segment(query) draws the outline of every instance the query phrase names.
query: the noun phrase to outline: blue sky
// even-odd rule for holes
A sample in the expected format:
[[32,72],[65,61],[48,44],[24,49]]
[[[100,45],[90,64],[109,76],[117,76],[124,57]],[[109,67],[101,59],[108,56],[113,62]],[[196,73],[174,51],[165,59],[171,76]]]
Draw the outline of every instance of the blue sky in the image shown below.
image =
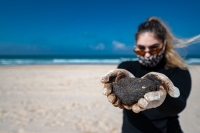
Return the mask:
[[[114,55],[131,55],[133,46],[135,42],[134,39],[134,34],[139,24],[151,16],[158,16],[168,24],[172,30],[172,31],[177,37],[186,38],[200,34],[200,7],[199,9],[200,1],[198,0],[170,0],[166,1],[162,0],[102,0],[0,0],[0,55],[105,55],[109,54]],[[189,54],[199,54],[200,44],[195,44],[181,51],[186,52]]]

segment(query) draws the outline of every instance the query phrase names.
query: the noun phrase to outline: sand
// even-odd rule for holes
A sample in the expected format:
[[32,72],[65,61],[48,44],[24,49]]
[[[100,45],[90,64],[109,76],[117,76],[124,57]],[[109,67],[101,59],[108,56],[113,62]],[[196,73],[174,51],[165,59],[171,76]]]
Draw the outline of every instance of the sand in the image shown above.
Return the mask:
[[[101,77],[111,69],[115,69],[117,65],[50,65],[52,66],[44,65],[42,66],[1,66],[0,69],[0,133],[120,133],[122,122],[122,110],[114,107],[108,102],[106,97],[102,93],[103,86],[100,82]],[[185,132],[195,133],[200,132],[200,102],[199,104],[200,98],[200,66],[191,66],[190,69],[193,81],[192,86],[192,91],[190,95],[186,109],[180,114],[180,120],[182,128]]]

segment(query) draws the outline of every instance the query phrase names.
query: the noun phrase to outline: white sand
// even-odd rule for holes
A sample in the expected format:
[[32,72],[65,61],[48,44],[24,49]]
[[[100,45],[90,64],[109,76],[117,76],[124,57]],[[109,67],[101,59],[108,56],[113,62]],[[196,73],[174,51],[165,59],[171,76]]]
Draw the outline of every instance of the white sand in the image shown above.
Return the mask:
[[[122,120],[122,110],[111,105],[101,91],[103,86],[100,82],[101,77],[111,69],[115,69],[116,65],[58,65],[60,66],[53,65],[51,66],[10,66],[0,67],[0,133],[119,133],[121,128]],[[185,132],[195,133],[200,132],[200,120],[199,116],[200,106],[199,102],[200,100],[200,77],[200,66],[192,66],[190,69],[193,80],[193,88],[186,109],[181,114],[181,126]]]

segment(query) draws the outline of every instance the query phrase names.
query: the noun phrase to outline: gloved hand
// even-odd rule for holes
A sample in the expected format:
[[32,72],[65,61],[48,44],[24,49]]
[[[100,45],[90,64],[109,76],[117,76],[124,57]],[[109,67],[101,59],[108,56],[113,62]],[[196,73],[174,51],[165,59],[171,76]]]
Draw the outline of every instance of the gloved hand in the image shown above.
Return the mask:
[[162,87],[160,87],[160,90],[146,93],[144,96],[144,98],[140,98],[137,103],[132,106],[131,108],[133,112],[138,113],[141,111],[148,109],[155,108],[161,105],[164,101],[166,97],[166,90]]
[[113,106],[121,108],[124,108],[124,106],[119,99],[118,100],[114,93],[112,93],[112,87],[113,87],[112,83],[117,82],[122,78],[129,77],[130,77],[134,78],[135,76],[131,73],[128,71],[124,69],[113,69],[115,70],[111,70],[106,74],[102,77],[101,81],[104,85],[104,87],[102,91],[103,94],[106,95],[109,101],[110,102],[114,105]]
[[141,111],[152,108],[155,108],[161,105],[164,101],[166,97],[166,91],[172,97],[178,97],[180,94],[179,89],[175,87],[169,78],[163,74],[155,72],[151,72],[142,77],[142,78],[146,77],[147,78],[151,78],[151,75],[155,75],[156,79],[161,83],[160,90],[156,91],[149,92],[144,95],[144,98],[140,98],[137,103],[131,106],[129,106],[122,104],[112,91],[112,83],[115,82],[120,81],[118,80],[124,77],[134,77],[131,73],[123,69],[116,69],[110,71],[104,76],[103,77],[101,81],[104,85],[103,94],[105,94],[108,98],[108,99],[113,105],[117,107],[129,109],[130,110],[131,108],[133,112],[138,113]]
[[146,93],[144,96],[144,98],[140,98],[138,101],[138,103],[134,104],[132,107],[133,112],[138,113],[141,111],[152,108],[155,108],[161,105],[164,101],[166,97],[166,91],[172,97],[176,98],[179,97],[180,93],[178,88],[173,85],[173,84],[169,78],[163,74],[156,72],[151,72],[142,77],[143,78],[145,77],[151,79],[151,75],[155,75],[157,80],[161,83],[160,90]]

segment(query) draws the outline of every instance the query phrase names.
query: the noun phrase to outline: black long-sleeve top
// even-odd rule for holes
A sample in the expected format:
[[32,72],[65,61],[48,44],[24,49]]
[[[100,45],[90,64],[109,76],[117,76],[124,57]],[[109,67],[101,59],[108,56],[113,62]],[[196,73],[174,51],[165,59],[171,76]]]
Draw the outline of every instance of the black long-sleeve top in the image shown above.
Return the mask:
[[[162,73],[166,75],[180,91],[180,96],[177,98],[173,98],[167,94],[166,98],[163,103],[159,107],[146,110],[139,113],[135,113],[130,110],[123,109],[123,118],[122,133],[145,133],[145,132],[149,133],[153,132],[154,133],[158,132],[159,133],[182,133],[179,123],[178,119],[178,115],[186,106],[187,99],[190,93],[191,87],[191,78],[190,74],[188,70],[184,70],[177,67],[170,67],[166,69],[165,66],[165,60],[163,59],[157,66],[152,68],[146,67],[142,65],[137,61],[129,61],[123,62],[117,67],[120,68],[125,69],[132,73],[134,76],[139,78],[152,71]],[[152,126],[156,128],[156,130],[153,130]]]

